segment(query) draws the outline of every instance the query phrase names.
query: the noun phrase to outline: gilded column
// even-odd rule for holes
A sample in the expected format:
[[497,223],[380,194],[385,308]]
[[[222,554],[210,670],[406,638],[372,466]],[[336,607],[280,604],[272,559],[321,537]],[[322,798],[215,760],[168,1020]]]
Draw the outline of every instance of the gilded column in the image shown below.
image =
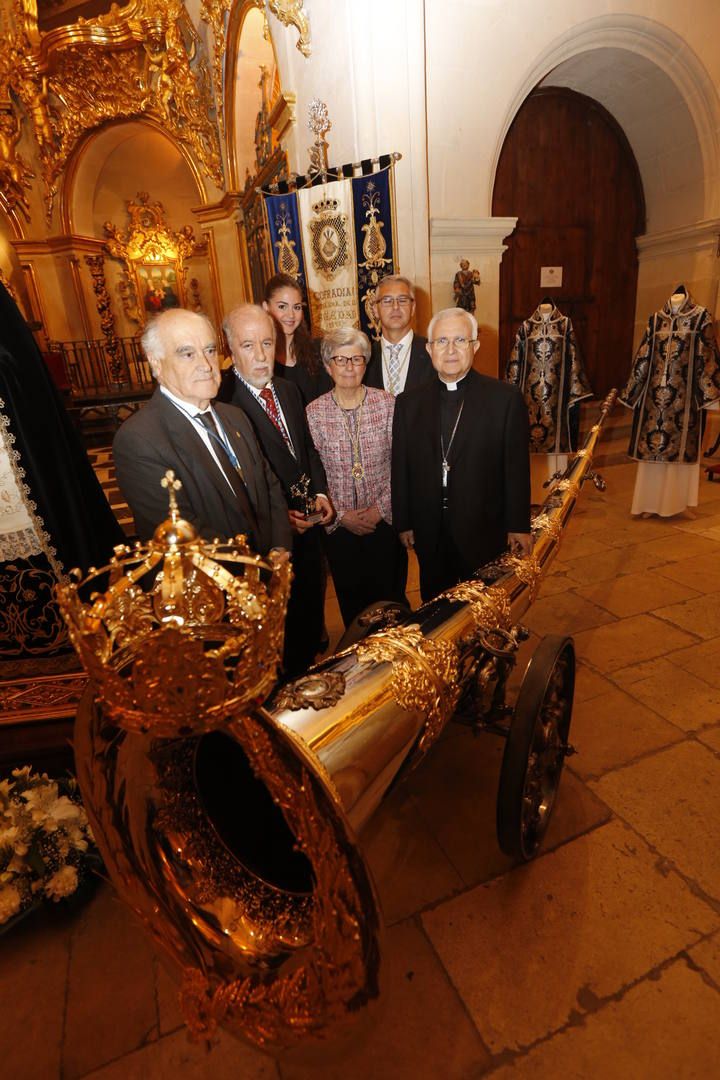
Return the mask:
[[125,381],[124,377],[120,342],[117,336],[110,298],[108,293],[104,269],[104,259],[102,255],[85,255],[85,261],[91,271],[93,290],[96,297],[97,310],[100,316],[101,328],[106,343],[112,382],[119,383]]

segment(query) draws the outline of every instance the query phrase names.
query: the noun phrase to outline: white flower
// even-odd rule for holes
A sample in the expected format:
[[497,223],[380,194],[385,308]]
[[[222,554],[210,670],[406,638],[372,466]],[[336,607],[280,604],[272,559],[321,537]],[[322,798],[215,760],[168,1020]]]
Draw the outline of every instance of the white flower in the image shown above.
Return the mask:
[[21,905],[21,897],[17,888],[13,885],[6,885],[0,889],[0,924],[4,923],[19,912]]
[[45,891],[46,895],[56,901],[68,896],[74,892],[78,884],[78,877],[76,867],[66,865],[56,872],[45,884]]

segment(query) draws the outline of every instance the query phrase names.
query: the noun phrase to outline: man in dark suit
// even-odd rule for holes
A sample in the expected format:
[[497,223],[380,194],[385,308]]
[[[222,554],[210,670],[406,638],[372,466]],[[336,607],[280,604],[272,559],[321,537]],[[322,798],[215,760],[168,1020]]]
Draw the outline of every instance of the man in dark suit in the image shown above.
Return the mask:
[[420,564],[421,595],[424,601],[472,575],[476,569],[500,555],[507,546],[526,555],[531,551],[530,518],[529,435],[527,409],[517,388],[472,371],[473,357],[478,348],[478,326],[473,314],[454,308],[439,312],[430,322],[427,349],[438,377],[417,389],[403,393],[397,400],[394,417],[392,459],[392,521],[406,547],[414,547]]
[[262,308],[252,305],[243,305],[230,312],[223,324],[234,362],[235,382],[232,403],[242,409],[252,424],[261,447],[280,482],[289,505],[289,522],[293,531],[292,554],[294,575],[287,612],[284,665],[286,675],[292,677],[305,671],[320,650],[324,631],[324,578],[322,556],[322,525],[330,524],[334,516],[332,505],[324,493],[327,487],[325,473],[309,432],[302,397],[296,385],[285,379],[274,380],[275,323]]
[[289,551],[291,535],[282,489],[259,448],[252,427],[243,412],[230,405],[210,406],[220,382],[215,330],[205,316],[179,308],[162,313],[150,320],[142,337],[142,345],[159,386],[149,403],[127,420],[115,435],[113,449],[118,483],[134,515],[137,532],[143,540],[151,537],[156,527],[168,517],[168,499],[160,481],[170,468],[183,485],[178,494],[179,512],[207,539],[227,539],[244,532],[252,549],[265,556],[270,550]]
[[420,385],[433,378],[433,369],[426,351],[426,338],[414,335],[411,324],[415,313],[415,295],[413,283],[402,275],[389,275],[382,279],[377,287],[375,301],[375,311],[382,328],[382,340],[373,342],[371,357],[366,370],[364,381],[366,385],[386,390],[396,396],[400,393]]

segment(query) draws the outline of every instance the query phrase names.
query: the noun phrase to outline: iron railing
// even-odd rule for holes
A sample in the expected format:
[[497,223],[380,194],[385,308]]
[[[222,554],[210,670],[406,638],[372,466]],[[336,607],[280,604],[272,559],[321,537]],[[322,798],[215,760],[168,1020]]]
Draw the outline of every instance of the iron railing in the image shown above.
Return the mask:
[[49,346],[52,352],[61,355],[72,398],[105,397],[119,393],[149,391],[153,384],[150,368],[144,356],[137,338],[125,337],[116,339],[119,347],[114,356],[110,356],[105,342],[101,340],[54,342]]

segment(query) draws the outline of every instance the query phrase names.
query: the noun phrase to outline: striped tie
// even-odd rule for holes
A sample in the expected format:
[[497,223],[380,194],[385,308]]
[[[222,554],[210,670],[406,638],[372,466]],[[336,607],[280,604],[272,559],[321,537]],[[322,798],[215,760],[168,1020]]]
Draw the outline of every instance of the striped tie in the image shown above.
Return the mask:
[[390,344],[388,348],[388,362],[387,360],[389,391],[395,396],[398,392],[398,381],[401,369],[400,358],[400,353],[402,349],[402,343]]

